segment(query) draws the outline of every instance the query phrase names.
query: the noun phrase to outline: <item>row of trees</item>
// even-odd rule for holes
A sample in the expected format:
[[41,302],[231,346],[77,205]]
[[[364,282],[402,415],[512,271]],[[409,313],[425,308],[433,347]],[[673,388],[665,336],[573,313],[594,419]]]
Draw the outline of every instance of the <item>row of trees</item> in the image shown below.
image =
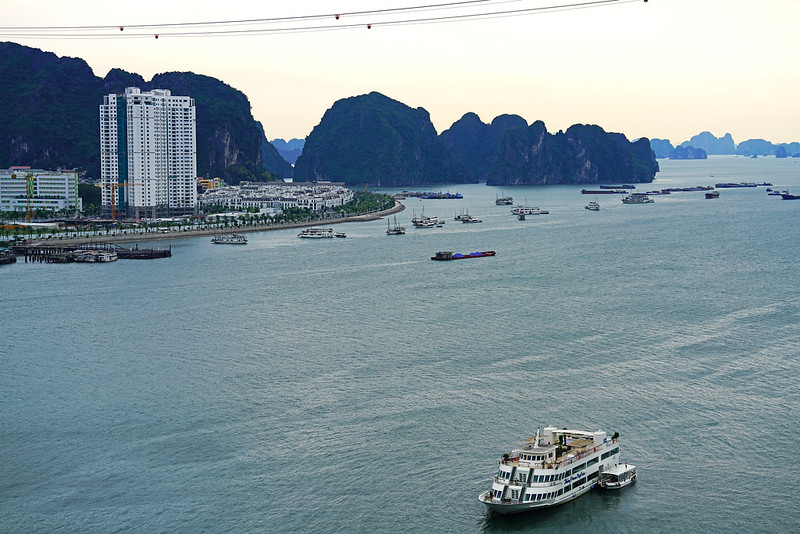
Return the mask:
[[[0,212],[0,217],[9,222],[0,226],[0,237],[5,241],[24,239],[54,239],[70,237],[87,238],[112,234],[143,234],[150,233],[183,232],[200,229],[231,229],[319,221],[335,218],[372,213],[394,207],[395,200],[389,195],[367,192],[355,193],[355,199],[346,205],[320,213],[297,207],[289,208],[276,215],[260,213],[255,209],[233,215],[224,215],[220,213],[207,213],[202,216],[182,218],[175,220],[127,222],[123,221],[113,223],[87,220],[84,224],[76,226],[53,228],[41,226],[18,225],[13,222],[24,219],[24,214],[19,212]],[[65,210],[45,214],[50,218],[71,216],[75,213],[59,213]]]

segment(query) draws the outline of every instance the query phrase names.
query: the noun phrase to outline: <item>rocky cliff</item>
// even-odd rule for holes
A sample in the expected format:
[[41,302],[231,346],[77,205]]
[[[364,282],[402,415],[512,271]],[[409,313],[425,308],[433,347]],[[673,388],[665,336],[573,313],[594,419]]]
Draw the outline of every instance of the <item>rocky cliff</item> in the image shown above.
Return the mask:
[[523,118],[516,115],[501,115],[497,117],[489,124],[483,123],[475,113],[467,113],[447,130],[440,134],[440,139],[464,165],[473,177],[479,180],[486,180],[488,173],[498,154],[502,140],[506,132],[511,129],[527,127],[527,123]]
[[487,177],[487,185],[574,184],[611,183],[641,183],[652,182],[659,168],[648,139],[643,138],[631,143],[623,134],[605,132],[600,126],[575,124],[564,132],[549,134],[543,121],[536,121],[527,128],[509,130],[505,134],[496,160]]

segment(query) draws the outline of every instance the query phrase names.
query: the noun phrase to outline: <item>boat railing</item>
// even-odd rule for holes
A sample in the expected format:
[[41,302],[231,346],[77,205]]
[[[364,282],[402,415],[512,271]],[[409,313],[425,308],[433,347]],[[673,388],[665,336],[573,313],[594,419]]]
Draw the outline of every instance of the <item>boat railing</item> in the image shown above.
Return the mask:
[[560,485],[562,484],[562,480],[557,480],[546,482],[538,482],[515,480],[509,480],[496,476],[494,478],[494,482],[500,484],[506,484],[510,486],[533,487],[546,487]]

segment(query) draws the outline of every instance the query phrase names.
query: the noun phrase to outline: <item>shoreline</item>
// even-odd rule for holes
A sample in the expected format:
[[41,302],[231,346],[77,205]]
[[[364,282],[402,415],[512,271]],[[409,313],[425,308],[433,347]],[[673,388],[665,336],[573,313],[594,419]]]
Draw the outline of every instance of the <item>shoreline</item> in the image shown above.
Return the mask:
[[239,234],[268,231],[324,225],[331,225],[352,222],[363,222],[381,219],[386,216],[398,213],[404,210],[405,206],[399,201],[395,201],[395,205],[389,209],[369,214],[304,222],[282,224],[228,228],[198,229],[185,229],[161,233],[153,232],[122,234],[114,234],[79,237],[67,237],[51,239],[32,239],[30,244],[41,245],[55,243],[67,245],[73,245],[83,243],[118,243],[165,240],[180,238],[200,237],[218,235],[222,229],[222,233],[235,233]]

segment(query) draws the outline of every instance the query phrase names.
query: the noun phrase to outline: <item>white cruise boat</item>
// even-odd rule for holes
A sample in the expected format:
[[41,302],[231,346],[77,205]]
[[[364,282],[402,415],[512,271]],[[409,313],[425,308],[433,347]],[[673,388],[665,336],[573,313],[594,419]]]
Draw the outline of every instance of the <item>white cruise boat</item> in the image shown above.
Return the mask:
[[517,206],[511,210],[513,214],[518,215],[522,214],[526,215],[530,215],[549,214],[549,210],[538,208],[540,207],[533,207]]
[[298,237],[303,238],[334,238],[333,228],[308,228],[301,231],[298,235]]
[[247,237],[241,234],[227,234],[216,236],[212,238],[211,242],[215,244],[233,244],[242,245],[247,244]]
[[598,481],[601,473],[608,472],[619,465],[619,443],[617,437],[609,438],[605,431],[587,431],[560,429],[549,426],[507,454],[499,461],[499,470],[493,479],[491,489],[479,495],[478,499],[493,511],[502,514],[512,514],[552,507],[572,500],[591,490]]
[[117,261],[118,256],[114,251],[96,250],[76,250],[73,257],[75,262],[89,263],[100,262],[100,263]]
[[655,201],[645,193],[633,193],[621,199],[624,204],[641,204],[652,203]]

